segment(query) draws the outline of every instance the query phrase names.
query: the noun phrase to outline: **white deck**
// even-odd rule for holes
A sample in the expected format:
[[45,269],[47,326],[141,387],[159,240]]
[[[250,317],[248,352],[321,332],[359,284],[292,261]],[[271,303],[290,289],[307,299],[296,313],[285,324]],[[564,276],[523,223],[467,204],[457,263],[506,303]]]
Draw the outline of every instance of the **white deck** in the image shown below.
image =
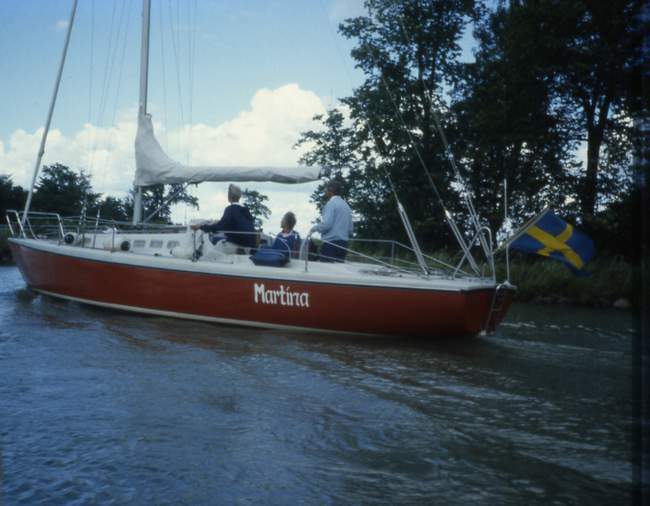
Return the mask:
[[[123,234],[115,235],[108,233],[85,237],[84,246],[65,244],[49,240],[12,238],[12,242],[34,249],[55,254],[97,261],[160,269],[239,277],[269,279],[296,282],[338,284],[444,291],[465,291],[492,288],[497,284],[491,279],[481,278],[455,278],[432,275],[428,276],[399,272],[380,265],[356,262],[334,263],[309,262],[293,259],[284,267],[256,266],[247,255],[225,255],[215,259],[206,254],[196,261],[186,258],[177,258],[171,255],[170,248],[187,246],[192,240],[192,233],[136,234]],[[131,251],[120,251],[119,246],[123,240],[130,240]]]

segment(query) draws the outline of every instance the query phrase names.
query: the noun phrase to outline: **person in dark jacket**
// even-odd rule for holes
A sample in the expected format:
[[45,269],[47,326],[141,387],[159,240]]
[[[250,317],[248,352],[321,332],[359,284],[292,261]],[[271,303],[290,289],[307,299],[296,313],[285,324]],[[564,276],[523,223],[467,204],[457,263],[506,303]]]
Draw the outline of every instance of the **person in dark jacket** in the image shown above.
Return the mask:
[[228,198],[230,205],[225,208],[223,216],[218,222],[200,225],[196,224],[190,227],[194,230],[200,229],[204,232],[213,233],[224,231],[225,237],[225,241],[220,242],[220,248],[225,253],[237,253],[239,249],[244,248],[255,249],[257,246],[257,239],[254,227],[254,220],[248,208],[239,203],[241,196],[241,189],[236,185],[230,184],[228,190]]

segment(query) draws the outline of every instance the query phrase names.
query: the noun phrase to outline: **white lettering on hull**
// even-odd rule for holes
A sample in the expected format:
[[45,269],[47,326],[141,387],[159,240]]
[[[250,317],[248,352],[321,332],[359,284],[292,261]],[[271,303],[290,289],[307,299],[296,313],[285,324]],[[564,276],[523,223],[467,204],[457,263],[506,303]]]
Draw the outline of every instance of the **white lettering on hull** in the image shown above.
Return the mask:
[[262,284],[254,283],[254,302],[257,304],[268,304],[286,306],[304,307],[309,308],[309,292],[293,292],[289,286],[280,285],[279,289],[267,289],[263,283]]

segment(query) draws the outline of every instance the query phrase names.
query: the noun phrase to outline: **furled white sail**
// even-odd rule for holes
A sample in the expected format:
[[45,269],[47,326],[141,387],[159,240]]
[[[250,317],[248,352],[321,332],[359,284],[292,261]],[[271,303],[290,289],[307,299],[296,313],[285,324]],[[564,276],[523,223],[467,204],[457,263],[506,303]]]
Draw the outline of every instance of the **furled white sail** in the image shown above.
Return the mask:
[[221,182],[254,182],[302,183],[319,179],[321,173],[318,168],[301,166],[291,167],[273,167],[263,166],[259,167],[231,166],[190,166],[184,165],[170,158],[163,150],[154,134],[151,114],[139,114],[138,129],[135,142],[136,169],[135,186],[147,186],[156,184],[197,183],[206,181]]

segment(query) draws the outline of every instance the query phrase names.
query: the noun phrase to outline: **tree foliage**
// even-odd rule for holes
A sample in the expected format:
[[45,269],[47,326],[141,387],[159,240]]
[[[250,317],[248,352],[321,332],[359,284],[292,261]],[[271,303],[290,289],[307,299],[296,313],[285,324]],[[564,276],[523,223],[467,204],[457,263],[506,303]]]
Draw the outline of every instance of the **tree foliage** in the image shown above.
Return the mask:
[[[168,185],[159,184],[150,186],[144,188],[142,197],[143,213],[143,219],[147,218],[154,213],[156,213],[148,222],[167,224],[171,223],[171,207],[176,204],[184,203],[194,208],[198,209],[199,206],[197,197],[193,196],[187,191],[187,187],[181,184],[176,184]],[[132,216],[135,193],[133,189],[124,201],[124,208],[127,216]]]
[[499,6],[495,11],[482,17],[475,27],[474,35],[477,41],[476,61],[465,64],[454,89],[452,110],[456,121],[456,129],[452,132],[457,156],[464,160],[470,185],[474,192],[478,211],[488,222],[493,230],[499,229],[504,213],[503,185],[505,180],[509,199],[509,214],[520,217],[540,211],[547,206],[562,207],[568,194],[572,194],[571,181],[566,176],[566,167],[574,167],[571,152],[577,146],[570,142],[561,118],[565,109],[558,109],[551,94],[552,82],[539,65],[532,64],[541,50],[539,41],[544,37],[545,27],[525,24],[518,14]]
[[254,225],[257,230],[262,229],[262,220],[270,218],[271,212],[265,203],[269,200],[267,196],[254,190],[244,189],[242,193],[243,201],[243,205],[247,207],[254,219]]
[[41,175],[35,189],[31,208],[33,211],[52,212],[58,213],[63,216],[80,216],[85,203],[87,209],[95,209],[101,195],[92,191],[92,185],[89,175],[82,170],[76,172],[68,167],[59,163],[43,167]]
[[10,175],[0,175],[0,218],[4,219],[7,210],[10,209],[20,211],[24,208],[27,192],[20,186],[14,184]]
[[131,219],[130,210],[126,204],[126,198],[122,199],[110,196],[105,196],[98,204],[98,209],[91,209],[89,216],[96,216],[97,210],[99,210],[99,215],[102,220],[112,220],[118,222],[126,222]]
[[[326,168],[329,172],[329,177],[338,180],[342,186],[342,197],[347,199],[351,197],[350,193],[351,183],[361,176],[358,172],[362,157],[357,153],[360,146],[361,139],[356,136],[353,128],[347,126],[343,113],[337,109],[331,109],[324,115],[315,115],[314,120],[322,123],[324,129],[316,131],[308,131],[303,133],[297,142],[297,146],[308,145],[312,148],[300,159],[300,163],[312,166],[318,166]],[[321,183],[311,197],[311,201],[315,203],[320,212],[325,204],[325,183]]]
[[[507,181],[509,214],[520,222],[548,205],[587,223],[610,208],[609,216],[621,214],[613,204],[633,197],[631,163],[632,119],[639,116],[638,75],[642,60],[639,55],[641,27],[639,20],[640,2],[633,0],[594,1],[582,0],[517,0],[483,3],[470,1],[406,0],[367,0],[370,14],[343,21],[338,30],[356,43],[351,53],[366,80],[348,97],[341,99],[341,106],[317,117],[321,127],[304,133],[298,142],[311,148],[302,159],[303,163],[332,167],[332,177],[343,180],[347,200],[361,219],[359,234],[404,239],[395,206],[395,195],[404,203],[417,235],[427,247],[441,247],[452,240],[440,212],[437,195],[463,227],[467,219],[459,204],[462,188],[455,181],[437,126],[446,133],[455,162],[478,211],[494,232],[501,226],[504,213],[503,181]],[[472,23],[476,45],[474,62],[459,62],[459,39]],[[321,206],[321,190],[311,198]]]
[[[80,216],[84,211],[87,218],[94,218],[98,213],[101,219],[122,222],[130,221],[133,213],[133,192],[123,198],[107,196],[94,192],[89,175],[82,170],[75,171],[59,163],[48,166],[44,166],[35,190],[31,207],[31,211],[54,212],[64,216]],[[158,209],[160,210],[151,221],[157,223],[171,223],[171,205],[184,202],[198,209],[198,199],[188,193],[182,185],[157,185],[146,188],[143,193],[143,209],[145,218]],[[7,208],[23,209],[27,192],[18,186],[14,186],[9,176],[0,176],[0,207],[3,213]]]
[[[577,148],[586,148],[586,162],[583,167],[580,159],[565,172],[570,184],[566,189],[579,205],[578,211],[583,220],[589,221],[600,206],[628,191],[631,182],[630,165],[631,119],[639,105],[635,90],[640,79],[641,55],[641,39],[640,2],[636,0],[615,0],[606,2],[583,0],[560,1],[556,0],[511,1],[507,7],[498,7],[490,16],[489,34],[513,50],[503,52],[498,58],[512,74],[527,76],[521,83],[522,87],[535,87],[542,83],[545,89],[541,97],[547,114],[561,135],[560,140],[566,148],[575,154]],[[533,111],[532,106],[523,111]]]
[[404,239],[401,222],[395,210],[395,194],[402,201],[412,219],[415,231],[429,245],[440,246],[449,240],[443,220],[430,218],[440,208],[426,172],[430,174],[437,191],[448,206],[454,206],[450,169],[440,148],[432,115],[432,103],[447,108],[440,100],[443,85],[451,83],[458,70],[459,41],[466,23],[476,14],[475,3],[469,0],[421,1],[398,2],[387,0],[373,0],[368,3],[372,15],[346,20],[339,28],[343,35],[358,42],[351,54],[367,77],[352,96],[342,100],[345,108],[329,112],[321,121],[325,129],[306,132],[298,143],[313,143],[314,149],[302,160],[308,163],[318,162],[334,168],[334,177],[344,178],[344,185],[350,205],[363,218],[357,230],[359,235],[388,236]]

